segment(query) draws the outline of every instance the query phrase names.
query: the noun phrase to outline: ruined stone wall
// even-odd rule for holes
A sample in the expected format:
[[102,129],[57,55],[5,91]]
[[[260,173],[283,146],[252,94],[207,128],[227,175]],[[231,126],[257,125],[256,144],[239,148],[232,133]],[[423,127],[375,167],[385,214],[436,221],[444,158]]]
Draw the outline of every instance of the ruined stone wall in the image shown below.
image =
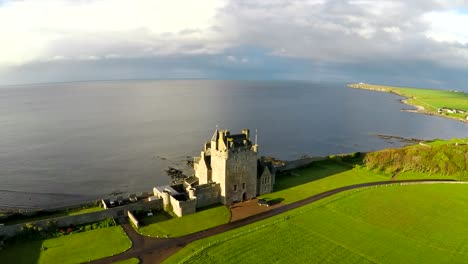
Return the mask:
[[[106,210],[99,211],[83,214],[68,216],[54,218],[43,220],[34,221],[28,222],[40,227],[46,228],[49,222],[53,222],[59,227],[66,227],[72,225],[79,225],[94,222],[100,221],[111,217],[115,218],[121,216],[127,216],[127,211],[140,210],[158,210],[163,209],[163,204],[162,199],[157,199],[157,200],[134,203],[126,205],[110,208]],[[26,223],[12,225],[0,226],[0,235],[9,236],[13,236],[20,231],[21,227],[25,225]]]
[[191,214],[196,212],[196,209],[197,199],[195,199],[184,201],[179,201],[174,198],[175,197],[170,196],[170,200],[172,207],[173,212],[178,216],[181,217],[185,215]]
[[220,202],[220,184],[218,183],[209,183],[211,184],[207,184],[196,186],[196,188],[195,195],[197,199],[197,203],[196,207],[198,208],[207,206],[215,204]]

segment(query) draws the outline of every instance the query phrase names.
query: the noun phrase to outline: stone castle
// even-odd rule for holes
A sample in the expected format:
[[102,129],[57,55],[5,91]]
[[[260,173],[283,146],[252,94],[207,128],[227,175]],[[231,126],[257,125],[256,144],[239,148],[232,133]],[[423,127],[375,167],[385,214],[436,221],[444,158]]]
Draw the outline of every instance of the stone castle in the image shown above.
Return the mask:
[[197,208],[219,203],[230,205],[236,202],[244,201],[252,199],[259,195],[270,193],[273,189],[275,178],[273,166],[258,159],[258,145],[251,142],[249,129],[243,129],[241,134],[232,134],[227,130],[216,130],[213,135],[210,141],[205,143],[200,156],[194,158],[194,167],[195,175],[184,180],[183,184],[168,186],[158,186],[153,189],[154,195],[163,198],[165,206],[171,206],[174,213],[180,216],[195,212]]

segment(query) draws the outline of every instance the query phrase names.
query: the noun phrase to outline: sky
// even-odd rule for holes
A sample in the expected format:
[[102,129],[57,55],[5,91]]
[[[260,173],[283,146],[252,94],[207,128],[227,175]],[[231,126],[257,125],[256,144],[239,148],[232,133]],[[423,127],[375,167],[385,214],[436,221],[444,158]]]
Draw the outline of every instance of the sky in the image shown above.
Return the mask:
[[0,0],[0,85],[73,81],[126,79],[225,79],[298,80],[377,83],[421,87],[468,90],[468,1],[424,0],[400,1],[340,0],[292,0],[288,1],[270,0],[169,0]]

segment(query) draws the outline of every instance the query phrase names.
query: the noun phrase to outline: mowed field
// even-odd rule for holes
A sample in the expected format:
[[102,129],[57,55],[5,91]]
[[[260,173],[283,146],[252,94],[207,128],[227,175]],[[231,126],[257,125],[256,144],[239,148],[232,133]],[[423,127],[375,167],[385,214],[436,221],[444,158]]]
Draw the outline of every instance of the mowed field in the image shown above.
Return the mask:
[[312,163],[309,167],[293,170],[291,176],[277,176],[274,188],[274,192],[260,196],[262,198],[280,201],[284,204],[292,203],[329,190],[350,185],[361,183],[381,181],[387,181],[391,179],[391,176],[376,172],[370,171],[364,168],[357,167],[353,167],[353,164],[341,164],[330,160],[326,160]]
[[405,88],[392,88],[397,90],[401,95],[408,97],[414,97],[409,99],[410,104],[423,105],[428,110],[437,110],[437,108],[447,107],[452,108],[464,110],[468,111],[468,94],[464,93],[447,91],[427,89]]
[[194,242],[168,259],[165,263],[468,263],[468,184],[438,184],[400,185],[399,184],[348,191],[259,222],[212,237]]

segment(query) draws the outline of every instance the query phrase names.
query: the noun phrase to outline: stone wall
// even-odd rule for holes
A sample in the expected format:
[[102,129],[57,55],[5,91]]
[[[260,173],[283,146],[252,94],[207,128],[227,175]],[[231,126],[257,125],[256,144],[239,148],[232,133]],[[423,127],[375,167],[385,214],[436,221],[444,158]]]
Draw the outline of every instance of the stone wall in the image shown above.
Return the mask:
[[173,197],[171,195],[170,198],[170,204],[171,202],[173,212],[178,216],[181,217],[185,215],[192,214],[196,212],[197,199],[193,199],[184,201],[179,201]]
[[300,159],[292,161],[288,161],[282,166],[276,167],[276,172],[281,172],[289,170],[291,170],[307,166],[313,162],[320,161],[328,159],[328,156],[323,156],[325,157],[310,157],[302,159]]
[[[151,201],[144,201],[138,202],[116,207],[110,208],[106,210],[99,211],[83,214],[68,216],[54,218],[29,222],[37,226],[40,226],[44,228],[52,221],[59,227],[66,227],[72,225],[79,225],[103,220],[112,217],[117,218],[115,217],[126,216],[128,211],[139,210],[159,210],[163,209],[163,204],[162,199],[159,199]],[[12,225],[0,226],[0,236],[4,235],[9,237],[13,236],[21,230],[21,227],[25,225],[25,223]]]
[[135,217],[131,211],[127,211],[127,213],[128,217],[133,224],[138,228],[139,228],[139,222],[136,217]]
[[199,185],[194,188],[196,189],[195,194],[197,201],[196,207],[198,208],[207,206],[215,204],[220,202],[220,184],[218,183],[212,183],[210,184]]

